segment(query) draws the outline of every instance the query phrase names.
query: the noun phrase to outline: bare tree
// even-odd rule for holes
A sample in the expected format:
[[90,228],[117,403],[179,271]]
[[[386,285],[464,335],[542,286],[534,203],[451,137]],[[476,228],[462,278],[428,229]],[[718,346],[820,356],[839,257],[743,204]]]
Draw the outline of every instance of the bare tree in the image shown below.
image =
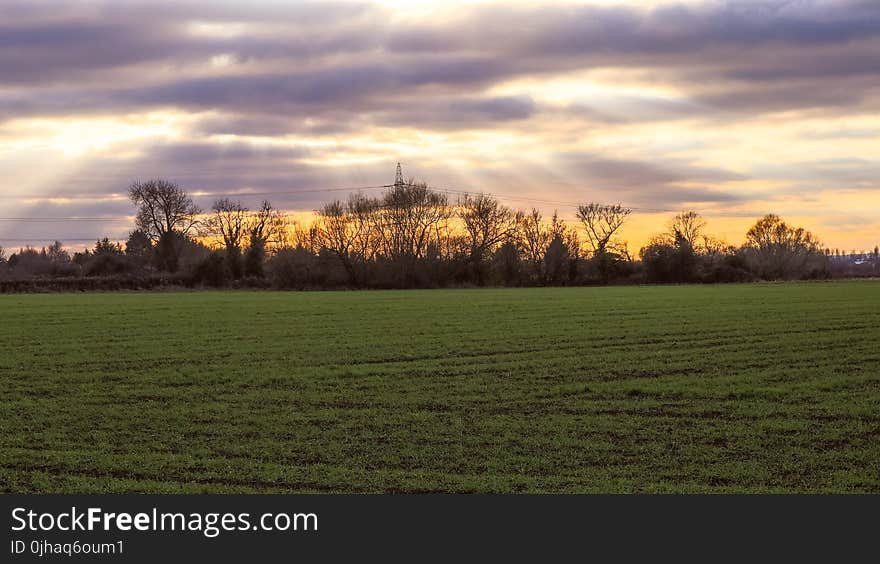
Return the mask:
[[263,201],[259,210],[251,214],[248,220],[248,246],[253,248],[256,243],[264,246],[273,245],[281,247],[287,246],[289,222],[288,218],[282,211],[275,209],[269,201]]
[[358,193],[349,194],[347,201],[335,200],[325,205],[318,213],[319,221],[317,233],[320,239],[320,245],[338,257],[349,278],[349,283],[360,286],[364,273],[365,264],[376,256],[379,245],[378,228],[381,205],[377,199],[368,197]]
[[212,207],[212,214],[204,223],[206,233],[220,239],[224,247],[229,271],[235,279],[239,278],[242,272],[241,258],[244,241],[248,230],[249,210],[239,201],[232,201],[226,197],[215,202]]
[[213,204],[211,217],[205,222],[207,230],[210,234],[220,238],[227,253],[240,254],[247,233],[249,214],[249,210],[239,201],[233,201],[224,197]]
[[[547,253],[550,245],[556,240],[564,247],[564,253],[560,252],[562,248],[555,248],[549,256],[557,258],[565,256],[567,261],[578,258],[580,251],[580,241],[576,229],[567,225],[555,211],[548,224],[544,221],[540,211],[533,208],[530,213],[521,217],[519,229],[521,243],[526,261],[530,264],[533,276],[539,282],[548,282]],[[559,261],[554,264],[554,269],[559,271]]]
[[377,198],[368,197],[359,193],[350,194],[346,206],[353,230],[352,251],[357,261],[366,262],[374,259],[378,253],[381,245],[378,229],[380,224],[379,215],[382,210],[382,205]]
[[681,238],[695,250],[706,226],[706,222],[699,213],[693,210],[687,210],[681,212],[674,217],[670,224],[670,233],[673,238],[679,233]]
[[520,225],[521,240],[526,262],[530,265],[534,275],[539,279],[543,279],[543,258],[547,248],[552,238],[549,232],[544,224],[541,212],[537,209],[533,208],[530,213],[523,216]]
[[175,232],[186,235],[198,224],[198,215],[202,212],[187,194],[175,183],[160,179],[153,179],[145,182],[134,182],[129,189],[129,197],[138,208],[136,219],[137,227],[149,236],[155,243],[166,233]]
[[438,224],[452,215],[445,195],[431,190],[425,183],[418,183],[411,180],[404,184],[395,186],[385,193],[381,201],[382,211],[379,215],[380,225],[378,231],[383,243],[384,250],[387,256],[394,261],[405,261],[423,258],[430,239]]
[[703,234],[700,238],[698,245],[702,254],[709,257],[716,257],[730,255],[736,253],[736,248],[724,240],[725,239]]
[[500,203],[497,199],[481,194],[474,196],[466,194],[458,200],[458,215],[464,225],[469,252],[470,261],[476,271],[476,275],[480,284],[485,282],[483,264],[491,252],[515,234],[520,221],[521,215]]
[[567,225],[565,221],[558,216],[558,212],[554,211],[549,228],[549,232],[550,242],[554,239],[559,238],[566,248],[571,258],[577,258],[580,254],[580,239],[576,228]]
[[130,200],[138,207],[136,224],[156,245],[156,256],[159,268],[172,272],[177,271],[179,255],[184,245],[186,237],[199,224],[198,217],[201,211],[187,194],[177,184],[161,179],[155,179],[144,182],[134,182],[129,189]]
[[320,245],[338,257],[346,271],[352,284],[357,284],[357,276],[355,270],[353,257],[352,257],[357,227],[356,223],[352,221],[347,211],[345,203],[340,200],[335,200],[324,205],[319,212],[319,229]]
[[785,278],[804,274],[811,259],[821,256],[821,246],[818,240],[813,234],[801,227],[788,226],[778,215],[769,214],[759,220],[747,231],[745,248],[749,253],[759,273],[766,278]]
[[293,245],[285,245],[285,248],[293,247],[300,248],[313,255],[318,254],[321,248],[321,244],[323,237],[321,233],[320,220],[316,219],[307,225],[299,222],[293,222]]
[[604,205],[596,203],[589,203],[578,206],[577,216],[584,226],[589,244],[593,255],[601,255],[607,252],[615,234],[623,225],[633,210],[618,205]]
[[259,210],[252,212],[240,202],[225,198],[216,201],[212,207],[212,214],[205,222],[205,233],[220,239],[224,247],[233,276],[238,277],[242,272],[240,258],[244,252],[244,275],[263,277],[263,264],[269,244],[283,245],[286,241],[287,219],[283,213],[274,209],[270,202],[263,201]]
[[264,264],[267,252],[267,248],[270,243],[274,244],[278,248],[283,248],[287,241],[287,234],[288,226],[287,217],[281,212],[273,208],[270,202],[263,201],[259,210],[249,215],[246,221],[247,241],[247,249],[244,262],[244,275],[260,278],[264,276]]

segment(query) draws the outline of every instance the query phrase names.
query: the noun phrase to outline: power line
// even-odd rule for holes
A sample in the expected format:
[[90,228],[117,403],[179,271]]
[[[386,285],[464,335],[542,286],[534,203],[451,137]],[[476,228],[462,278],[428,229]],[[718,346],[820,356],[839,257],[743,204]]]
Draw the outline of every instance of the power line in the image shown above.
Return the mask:
[[[290,191],[241,192],[223,193],[219,192],[201,193],[195,193],[191,196],[195,198],[214,197],[234,197],[286,195],[295,195],[307,193],[346,192],[353,192],[370,189],[394,188],[397,184],[386,184],[369,186],[309,189]],[[62,217],[14,217],[0,218],[0,221],[14,222],[21,221],[47,222],[84,221],[100,221],[104,222],[131,221],[133,216],[80,217],[76,216]],[[493,192],[484,192],[488,196],[503,200],[518,201],[549,205],[570,206],[575,207],[581,204],[577,202],[536,198],[525,196]],[[464,195],[480,193],[478,191],[436,187],[431,187],[432,191],[453,195]],[[630,206],[623,206],[636,211],[650,213],[672,213],[681,210],[658,208],[649,208]],[[60,198],[46,197],[43,199],[58,199]]]
[[55,222],[78,221],[84,221],[95,222],[93,221],[110,222],[131,221],[135,216],[129,216],[127,217],[43,217],[45,218],[37,217],[26,218],[24,217],[16,217],[0,218],[0,221],[5,222],[17,222],[21,221],[34,222]]
[[[561,205],[577,207],[583,204],[583,202],[577,202],[554,200],[540,199],[523,196],[505,194],[494,192],[485,192],[486,195],[500,199],[525,201],[529,202],[556,205]],[[635,211],[639,211],[649,213],[663,213],[667,212],[672,213],[682,211],[678,209],[650,208],[632,206],[628,206],[621,204],[624,207]],[[479,193],[474,191],[466,191],[447,188],[432,188],[433,190],[449,194],[463,195]]]
[[[39,242],[52,241],[50,242],[59,241],[66,243],[97,242],[105,238],[113,240],[118,238],[103,236],[83,238],[81,237],[75,238],[67,237],[43,238],[39,237],[29,238],[0,238],[0,242],[34,243]],[[128,237],[120,237],[117,239],[123,240]]]
[[[266,196],[287,195],[295,195],[311,193],[350,192],[375,189],[393,188],[399,185],[400,179],[396,179],[394,184],[325,188],[268,191],[256,192],[207,192],[195,191],[190,195],[194,198]],[[117,194],[112,194],[105,196],[75,196],[71,197],[59,196],[45,196],[37,197],[19,196],[0,196],[0,199],[6,199],[46,201],[67,199],[78,200],[127,199],[127,197]],[[544,199],[512,194],[493,192],[483,192],[488,195],[501,199],[523,201],[543,204],[577,206],[580,202]],[[472,194],[479,193],[479,190],[464,190],[452,188],[430,187],[437,192],[458,195]],[[670,209],[634,207],[626,206],[635,211],[654,212],[670,212],[681,211]],[[402,178],[402,174],[398,170],[397,174]]]
[[[392,184],[344,187],[322,188],[253,192],[208,192],[196,190],[190,194],[193,198],[224,197],[233,196],[237,197],[281,195],[295,195],[309,193],[346,192],[394,187]],[[105,195],[73,196],[54,195],[40,196],[9,196],[0,195],[0,199],[8,200],[31,201],[74,200],[84,201],[113,199],[118,200],[129,200],[128,195],[114,193]]]
[[355,187],[325,188],[319,189],[306,189],[291,191],[244,192],[222,193],[216,193],[212,192],[208,193],[201,193],[197,192],[192,195],[195,197],[239,196],[237,197],[248,196],[290,195],[309,193],[342,192],[350,192],[362,190],[386,188],[392,187],[394,185],[386,184],[384,185],[363,186]]

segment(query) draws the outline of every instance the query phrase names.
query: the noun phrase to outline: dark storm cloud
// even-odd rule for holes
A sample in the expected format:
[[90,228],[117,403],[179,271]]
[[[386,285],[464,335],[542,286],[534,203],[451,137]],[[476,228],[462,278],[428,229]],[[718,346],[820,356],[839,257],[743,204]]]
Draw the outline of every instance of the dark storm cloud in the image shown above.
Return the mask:
[[398,64],[380,63],[342,66],[312,71],[293,71],[288,73],[230,76],[226,76],[177,81],[141,89],[117,90],[108,98],[119,105],[172,105],[184,107],[206,109],[218,108],[254,110],[277,109],[291,109],[300,106],[332,106],[336,104],[358,104],[370,105],[371,97],[379,95],[394,97],[425,86],[451,86],[483,84],[506,74],[507,63],[483,57],[434,57],[420,62],[411,61]]
[[803,60],[803,56],[792,57],[788,60],[784,57],[772,64],[761,67],[735,69],[727,73],[730,78],[747,81],[778,82],[804,78],[826,78],[830,79],[850,77],[872,77],[880,75],[880,42],[868,48],[864,47],[861,52],[857,51],[827,54],[815,53],[809,55],[809,60]]
[[[492,9],[478,10],[457,24],[405,31],[392,36],[391,47],[401,52],[438,52],[453,46],[463,52],[495,53],[516,60],[521,65],[533,65],[523,73],[534,73],[538,62],[549,70],[604,68],[648,68],[694,92],[694,99],[704,106],[699,114],[710,116],[718,110],[771,111],[809,107],[854,107],[879,91],[875,77],[880,69],[880,10],[876,3],[860,2],[773,2],[731,3],[692,7],[672,6],[644,12],[623,7],[601,8],[580,6],[550,10]],[[653,115],[675,117],[685,108],[671,106]]]
[[[869,2],[730,3],[691,7],[677,6],[643,10],[622,7],[486,8],[465,9],[453,20],[435,24],[418,21],[399,28],[390,24],[388,11],[359,4],[174,3],[65,3],[52,10],[48,4],[11,2],[0,8],[0,69],[7,100],[21,115],[89,111],[111,112],[170,106],[192,110],[215,109],[242,114],[302,111],[386,112],[402,99],[436,106],[438,97],[462,110],[464,128],[470,113],[524,115],[531,110],[527,105],[498,101],[496,108],[469,106],[487,87],[504,79],[602,67],[649,68],[695,91],[694,98],[707,102],[703,113],[710,114],[718,107],[747,111],[777,110],[782,108],[856,106],[876,93],[880,38],[880,8]],[[255,27],[231,36],[192,34],[191,22],[249,24]],[[221,55],[239,63],[234,70],[210,70],[211,76],[194,76],[188,66]],[[680,116],[683,108],[671,106],[652,116]],[[835,93],[823,94],[829,77],[838,77]],[[713,81],[723,81],[707,94],[698,92]]]
[[292,167],[297,166],[303,158],[316,155],[306,147],[271,146],[240,142],[155,142],[141,146],[138,155],[129,157],[101,156],[80,158],[81,168],[100,171],[97,175],[84,177],[78,173],[74,182],[82,183],[83,187],[76,190],[77,194],[106,193],[106,188],[95,187],[89,188],[90,184],[98,185],[103,181],[113,185],[111,192],[125,192],[130,178],[160,175],[175,178],[211,178],[218,182],[224,177],[232,183],[246,182],[250,176],[267,176],[283,174]]
[[130,64],[134,64],[167,57],[182,47],[191,47],[171,35],[167,29],[142,29],[134,26],[91,23],[53,23],[15,27],[13,22],[0,23],[0,69],[6,86],[18,83],[45,83],[61,76],[75,78],[80,72]]
[[834,215],[820,222],[822,226],[831,228],[837,231],[858,231],[870,226],[874,226],[878,224],[877,218],[860,216],[852,214],[842,214],[838,215]]
[[233,113],[272,114],[302,111],[302,118],[323,112],[346,115],[393,109],[398,99],[411,104],[416,102],[437,103],[419,89],[431,87],[449,89],[441,97],[448,104],[458,104],[465,113],[522,113],[528,111],[528,100],[502,98],[484,101],[468,98],[458,101],[454,92],[464,86],[489,85],[493,79],[504,76],[509,63],[480,57],[436,57],[423,61],[397,64],[375,63],[311,70],[179,79],[139,87],[66,87],[0,95],[2,106],[10,109],[10,114],[21,116],[46,115],[71,115],[96,112],[127,112],[160,107],[176,107],[195,111],[222,110]]
[[[303,175],[302,171],[314,168],[303,163],[302,158],[315,155],[310,149],[260,145],[237,142],[212,143],[206,142],[169,142],[155,142],[141,147],[139,156],[127,157],[101,156],[81,159],[80,168],[58,184],[66,191],[72,191],[81,196],[98,196],[112,193],[125,194],[131,181],[159,176],[177,182],[191,191],[236,191],[243,188],[267,190],[279,187],[290,187],[300,182],[304,188],[314,188],[319,180],[318,175]],[[84,175],[82,170],[98,172]]]
[[778,2],[729,2],[698,7],[662,6],[644,15],[621,7],[608,9],[576,7],[567,11],[556,11],[547,17],[552,33],[539,33],[529,46],[560,54],[602,50],[609,50],[620,53],[682,53],[722,45],[748,46],[787,43],[803,46],[830,44],[877,36],[880,13],[876,7],[866,3]]
[[501,121],[523,119],[530,117],[536,112],[535,102],[529,97],[521,96],[506,96],[481,99],[454,101],[451,105],[451,109],[457,113],[479,116],[496,121]]
[[[328,149],[291,148],[247,143],[174,142],[169,141],[143,146],[138,156],[122,157],[110,155],[79,158],[79,168],[58,179],[55,190],[45,190],[39,195],[46,197],[76,195],[86,210],[90,201],[101,202],[101,198],[108,195],[125,195],[132,181],[160,177],[176,182],[192,194],[200,206],[209,207],[218,194],[258,192],[258,196],[250,197],[245,194],[241,198],[246,205],[256,206],[264,196],[286,209],[308,209],[333,195],[333,191],[321,192],[339,187],[374,186],[393,182],[394,165],[392,161],[359,166],[351,170],[341,171],[330,165],[318,164],[320,156],[352,149],[339,143]],[[122,204],[106,201],[100,205],[131,207],[124,199]],[[80,205],[75,201],[70,203],[44,205]],[[203,191],[209,195],[196,195]]]
[[623,201],[635,206],[642,206],[649,210],[653,209],[673,211],[694,204],[713,204],[736,203],[748,201],[748,197],[707,187],[702,188],[696,187],[669,185],[648,186],[643,186],[624,188],[616,193],[618,201]]
[[559,161],[567,168],[574,170],[593,181],[611,187],[623,187],[630,185],[666,184],[676,182],[726,182],[746,179],[741,175],[724,169],[695,166],[682,162],[669,162],[662,164],[631,160],[602,158],[587,154],[562,154]]
[[517,51],[526,56],[580,56],[587,55],[617,57],[659,55],[698,54],[709,49],[731,46],[739,49],[788,44],[801,47],[841,44],[867,38],[877,38],[880,13],[876,4],[867,2],[766,2],[712,3],[700,6],[661,6],[653,10],[640,10],[627,7],[558,6],[553,9],[504,7],[496,5],[473,10],[452,22],[397,31],[391,34],[389,46],[393,51],[406,52],[420,51],[437,52],[454,48],[462,51],[487,50]]
[[187,142],[183,143],[171,143],[155,144],[142,149],[150,159],[154,159],[164,166],[189,165],[197,167],[217,164],[262,161],[281,164],[288,163],[309,155],[310,151],[303,147],[271,146],[240,142],[213,143],[203,142]]
[[375,113],[373,123],[388,126],[413,127],[438,130],[461,129],[464,122],[472,129],[483,127],[492,127],[496,124],[527,119],[537,114],[541,108],[528,96],[483,97],[463,98],[453,100],[417,101],[402,101],[389,110]]
[[112,97],[118,105],[171,106],[200,109],[240,109],[250,111],[261,109],[282,110],[302,105],[323,105],[342,102],[366,97],[383,87],[390,88],[399,87],[400,83],[388,68],[373,66],[324,70],[314,73],[301,73],[215,77],[180,81],[148,88],[115,92]]
[[196,125],[194,133],[202,135],[232,135],[262,137],[275,137],[295,134],[313,136],[331,135],[349,133],[357,130],[358,124],[354,116],[342,120],[337,113],[336,119],[324,119],[316,120],[312,116],[302,117],[249,115],[241,116],[229,116],[213,117],[202,120]]
[[[152,62],[178,67],[221,54],[229,54],[239,62],[264,59],[289,58],[303,59],[369,50],[377,45],[376,20],[369,26],[363,25],[371,10],[366,5],[301,3],[287,6],[274,6],[225,3],[174,2],[159,7],[154,3],[73,2],[63,3],[11,3],[0,5],[0,72],[4,85],[45,85],[59,82],[78,83],[86,76],[95,79],[104,78],[108,86],[113,86],[113,71]],[[196,22],[283,25],[282,33],[261,35],[250,31],[227,38],[195,33],[186,26]],[[359,27],[339,24],[341,20],[360,23]]]
[[788,84],[750,87],[744,86],[732,87],[725,91],[700,95],[696,97],[697,102],[705,107],[721,113],[744,112],[755,110],[766,111],[780,111],[813,108],[851,108],[856,107],[869,96],[875,88],[875,84],[866,84],[859,87],[849,84],[832,82],[820,85]]
[[693,186],[693,184],[710,184],[740,181],[746,179],[743,175],[722,169],[697,166],[686,162],[671,161],[660,164],[644,161],[602,158],[591,154],[563,154],[558,157],[559,166],[572,177],[577,178],[591,191],[598,191],[605,201],[623,201],[630,205],[674,209],[690,203],[727,203],[745,201],[745,197],[730,191],[723,191],[716,188]]
[[847,159],[821,159],[798,163],[785,167],[768,165],[757,169],[758,173],[765,177],[797,181],[803,190],[814,192],[818,189],[880,190],[880,160],[863,158],[849,158]]

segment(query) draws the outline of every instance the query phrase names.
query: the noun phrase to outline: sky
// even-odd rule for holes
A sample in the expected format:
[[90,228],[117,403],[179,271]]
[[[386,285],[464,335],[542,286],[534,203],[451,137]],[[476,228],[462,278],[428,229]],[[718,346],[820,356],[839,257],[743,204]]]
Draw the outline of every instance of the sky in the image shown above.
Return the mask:
[[178,182],[206,209],[218,195],[234,194],[251,208],[267,198],[284,210],[308,211],[356,186],[377,194],[376,186],[393,182],[396,162],[403,163],[404,173],[442,189],[491,193],[518,209],[534,207],[572,219],[577,202],[620,203],[637,209],[623,235],[635,252],[651,233],[662,231],[676,210],[697,209],[707,218],[709,231],[737,245],[754,219],[770,211],[813,231],[829,248],[871,250],[880,240],[880,4],[873,0],[807,1],[381,2],[175,1],[0,1],[0,245],[8,248],[60,239],[73,247],[106,235],[120,240],[132,227],[134,210],[125,195],[130,182],[159,176]]

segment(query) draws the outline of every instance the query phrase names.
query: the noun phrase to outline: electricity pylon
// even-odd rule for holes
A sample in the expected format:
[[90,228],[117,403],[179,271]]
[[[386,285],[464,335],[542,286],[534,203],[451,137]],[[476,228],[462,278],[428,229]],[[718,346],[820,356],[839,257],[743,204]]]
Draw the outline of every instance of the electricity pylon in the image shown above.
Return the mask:
[[401,164],[398,162],[397,164],[394,185],[396,189],[405,185],[405,183],[402,172]]

